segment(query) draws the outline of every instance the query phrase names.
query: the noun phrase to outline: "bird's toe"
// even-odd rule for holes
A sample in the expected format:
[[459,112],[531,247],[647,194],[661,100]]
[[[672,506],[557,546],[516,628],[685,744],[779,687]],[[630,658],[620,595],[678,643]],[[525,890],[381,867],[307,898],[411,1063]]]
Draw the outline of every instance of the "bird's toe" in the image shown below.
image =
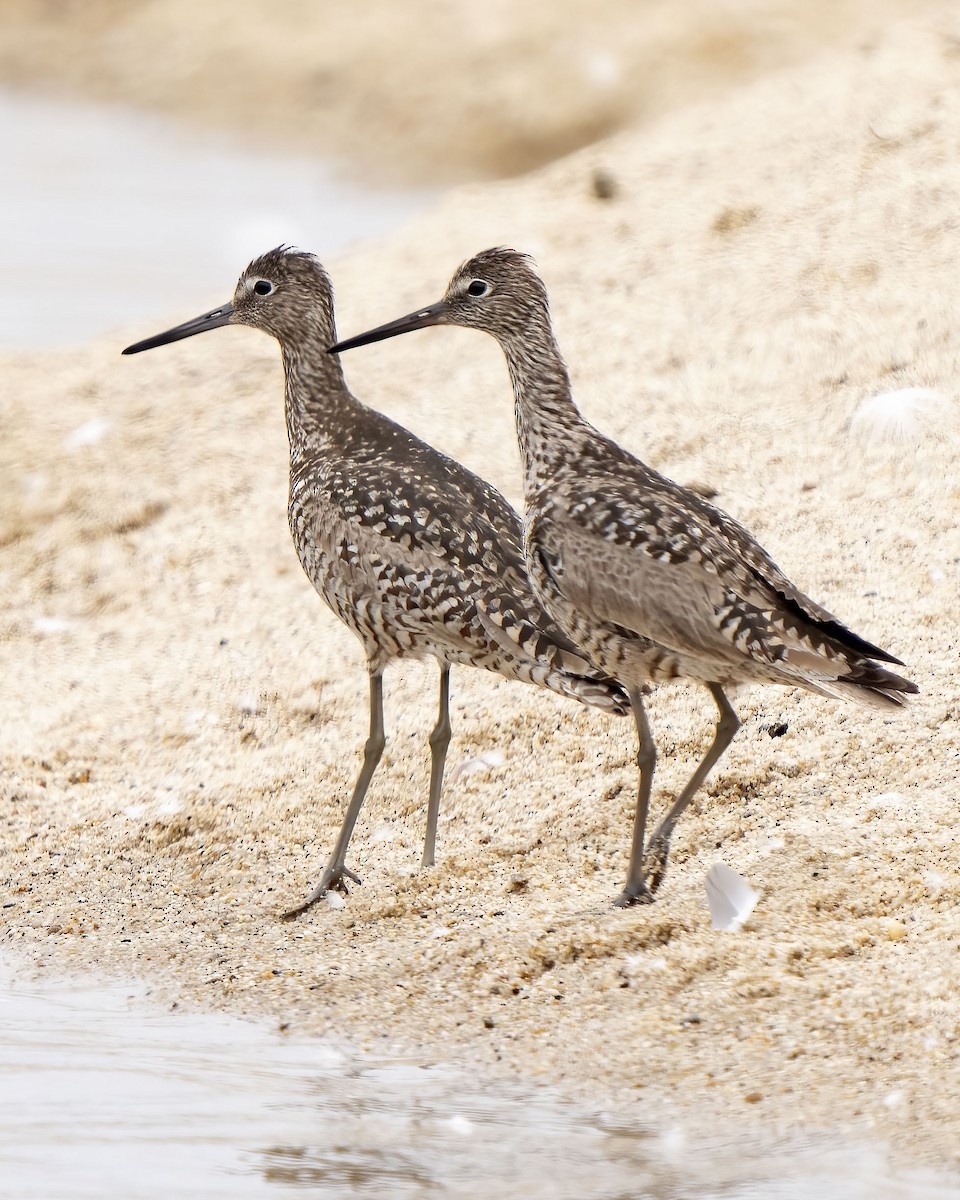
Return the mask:
[[642,904],[650,904],[655,902],[655,897],[645,880],[638,884],[627,884],[620,895],[614,901],[614,906],[624,908]]

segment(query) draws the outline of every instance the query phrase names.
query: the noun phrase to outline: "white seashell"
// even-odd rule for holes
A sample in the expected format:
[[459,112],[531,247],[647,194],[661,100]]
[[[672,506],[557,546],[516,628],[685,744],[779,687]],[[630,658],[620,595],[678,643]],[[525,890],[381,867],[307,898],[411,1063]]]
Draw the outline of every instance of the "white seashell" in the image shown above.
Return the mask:
[[941,441],[957,420],[954,402],[944,394],[929,388],[916,387],[882,393],[865,399],[859,404],[850,421],[850,434],[869,446],[891,448],[915,445],[926,440]]
[[487,769],[504,765],[506,757],[503,751],[497,748],[482,752],[479,756],[462,760],[452,772],[451,783],[462,777],[468,776]]
[[709,870],[704,882],[711,916],[712,929],[737,932],[750,915],[760,897],[760,893],[753,889],[744,877],[721,863],[716,863]]

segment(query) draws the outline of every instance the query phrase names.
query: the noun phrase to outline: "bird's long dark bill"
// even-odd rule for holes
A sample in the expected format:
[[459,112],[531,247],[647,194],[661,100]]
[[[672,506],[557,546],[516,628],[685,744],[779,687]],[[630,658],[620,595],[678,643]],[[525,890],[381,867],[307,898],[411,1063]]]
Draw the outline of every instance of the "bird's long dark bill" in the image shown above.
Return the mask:
[[166,331],[129,346],[121,352],[125,355],[133,354],[189,337],[202,332],[222,326],[228,323],[234,311],[233,303],[229,303]]
[[421,328],[438,324],[442,322],[445,306],[441,301],[430,306],[416,311],[398,319],[351,338],[340,341],[328,349],[328,353],[336,353],[386,339]]

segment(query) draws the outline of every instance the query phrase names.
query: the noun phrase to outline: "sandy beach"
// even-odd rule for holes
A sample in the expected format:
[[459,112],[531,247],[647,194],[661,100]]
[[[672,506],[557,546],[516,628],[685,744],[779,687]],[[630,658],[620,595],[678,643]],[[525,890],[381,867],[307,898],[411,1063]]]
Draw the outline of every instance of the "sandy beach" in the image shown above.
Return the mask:
[[[536,255],[581,408],[590,420],[673,479],[716,489],[716,502],[751,528],[793,580],[861,634],[901,657],[922,694],[898,719],[780,688],[743,688],[734,699],[744,727],[677,832],[671,869],[655,907],[612,909],[625,870],[636,789],[632,726],[467,669],[454,671],[453,734],[435,869],[418,871],[436,687],[434,668],[404,663],[387,676],[388,746],[348,858],[364,884],[290,924],[277,919],[316,880],[337,831],[366,731],[366,682],[358,645],[326,609],[300,570],[286,527],[286,446],[278,349],[254,331],[228,328],[126,361],[119,349],[162,328],[128,328],[69,353],[6,355],[0,413],[0,883],[6,944],[26,968],[148,978],[171,1001],[270,1019],[294,1029],[560,1084],[567,1092],[655,1122],[665,1111],[736,1130],[806,1128],[889,1140],[903,1159],[954,1168],[960,1161],[960,882],[956,830],[960,783],[960,430],[956,254],[960,225],[960,26],[935,18],[838,45],[698,104],[672,108],[520,178],[460,186],[402,231],[332,264],[341,334],[348,335],[438,299],[456,264],[487,245],[508,244]],[[351,353],[344,365],[355,392],[482,474],[519,504],[520,480],[508,376],[497,345],[473,332],[436,329]],[[714,708],[701,688],[659,688],[649,706],[661,753],[655,802],[659,810],[685,781],[713,731]],[[711,930],[703,878],[717,860],[744,874],[762,898],[739,934]],[[232,278],[218,295],[185,296],[170,325],[230,298]],[[920,387],[927,396],[870,410],[871,397]],[[491,749],[504,761],[463,772]]]

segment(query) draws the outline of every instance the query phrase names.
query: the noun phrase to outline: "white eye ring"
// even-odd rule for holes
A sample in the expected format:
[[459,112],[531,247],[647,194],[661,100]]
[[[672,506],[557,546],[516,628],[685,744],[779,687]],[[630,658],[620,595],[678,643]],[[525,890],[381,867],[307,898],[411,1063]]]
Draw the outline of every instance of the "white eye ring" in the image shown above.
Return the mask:
[[489,293],[491,289],[489,283],[483,280],[475,279],[470,282],[465,292],[472,297],[482,297]]
[[253,290],[257,295],[266,296],[272,293],[274,289],[273,285],[270,281],[263,279],[258,279],[253,286]]

